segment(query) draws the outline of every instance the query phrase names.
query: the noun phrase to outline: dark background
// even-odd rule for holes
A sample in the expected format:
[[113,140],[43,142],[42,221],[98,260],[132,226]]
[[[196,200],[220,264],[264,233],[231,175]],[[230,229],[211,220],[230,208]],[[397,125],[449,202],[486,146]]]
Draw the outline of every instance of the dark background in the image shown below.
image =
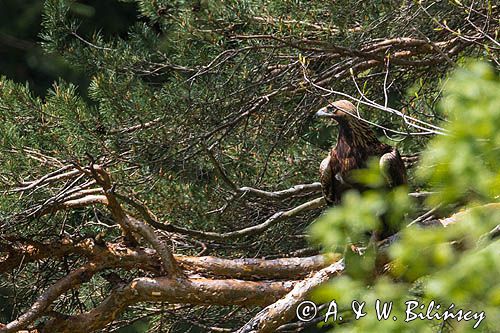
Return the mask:
[[[43,97],[54,82],[60,78],[77,86],[82,97],[86,95],[89,79],[86,75],[70,65],[57,55],[44,53],[41,44],[40,36],[44,0],[0,0],[0,75],[20,83],[28,83],[34,94]],[[77,1],[73,7],[74,14],[80,16],[83,22],[78,31],[91,33],[95,31],[101,31],[105,38],[119,36],[126,39],[129,26],[137,20],[138,12],[135,5],[111,0],[96,0],[92,1]]]
[[[56,54],[49,54],[43,51],[40,37],[44,0],[0,0],[0,75],[19,83],[28,84],[33,94],[43,98],[54,82],[61,79],[77,86],[81,96],[86,98],[88,85],[91,79],[85,73],[80,71]],[[113,0],[96,0],[94,1],[79,1],[74,4],[73,11],[82,21],[79,31],[91,34],[95,31],[99,31],[107,38],[117,37],[126,38],[129,26],[137,20],[138,13],[135,4],[124,3]],[[0,322],[10,321],[13,308],[4,302],[2,295],[10,294],[8,290],[0,289]],[[142,332],[148,323],[138,322],[131,326],[120,330],[120,332]]]

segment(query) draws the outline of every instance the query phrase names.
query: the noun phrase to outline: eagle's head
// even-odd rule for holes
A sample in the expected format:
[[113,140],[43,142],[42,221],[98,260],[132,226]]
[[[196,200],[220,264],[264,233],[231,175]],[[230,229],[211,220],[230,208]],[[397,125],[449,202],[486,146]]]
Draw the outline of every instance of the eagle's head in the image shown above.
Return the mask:
[[338,121],[343,119],[347,120],[353,115],[357,115],[357,110],[355,106],[350,102],[346,100],[340,100],[331,103],[317,111],[315,115],[319,117],[329,118]]

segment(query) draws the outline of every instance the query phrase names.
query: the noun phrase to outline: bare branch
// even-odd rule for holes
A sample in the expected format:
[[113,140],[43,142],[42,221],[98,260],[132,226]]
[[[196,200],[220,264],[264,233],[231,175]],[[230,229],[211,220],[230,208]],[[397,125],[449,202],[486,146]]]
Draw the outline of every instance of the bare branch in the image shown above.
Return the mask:
[[141,130],[150,128],[161,122],[162,119],[163,118],[159,117],[147,122],[124,128],[113,129],[108,132],[111,134],[116,134],[118,133],[123,134],[127,134],[132,133],[138,130]]
[[233,181],[229,178],[221,165],[217,159],[214,155],[212,149],[214,148],[210,147],[207,147],[203,142],[202,144],[204,149],[209,157],[210,160],[215,167],[217,171],[217,172],[223,181],[229,186],[231,190],[236,191],[237,187]]
[[286,219],[297,215],[304,212],[322,207],[325,203],[324,198],[322,197],[307,202],[287,211],[280,211],[274,214],[265,221],[259,224],[238,230],[224,233],[208,232],[188,229],[170,224],[166,224],[161,227],[161,225],[155,225],[156,227],[160,227],[165,230],[175,232],[205,239],[216,240],[221,241],[234,239],[250,235],[256,235],[261,233],[280,222]]
[[307,297],[311,290],[344,271],[344,262],[342,260],[323,269],[315,274],[310,278],[304,280],[296,284],[292,290],[284,297],[275,303],[268,306],[261,311],[245,325],[236,332],[240,333],[270,333],[275,332],[279,326],[288,322],[294,317],[297,305]]
[[103,188],[108,202],[108,206],[115,220],[129,236],[131,232],[135,232],[139,234],[149,243],[150,243],[160,257],[166,271],[173,276],[178,275],[182,273],[175,260],[171,251],[163,241],[159,239],[150,226],[126,214],[114,194],[110,177],[106,171],[101,167],[97,165],[92,165],[91,170],[95,179]]
[[265,199],[280,200],[286,199],[293,196],[298,195],[318,193],[322,192],[321,191],[321,184],[318,182],[308,184],[304,184],[296,185],[288,189],[273,192],[267,191],[262,190],[249,187],[242,187],[238,189],[239,191],[249,195]]
[[176,257],[180,265],[187,269],[192,270],[198,273],[205,273],[218,276],[225,276],[235,278],[248,278],[289,279],[295,277],[303,277],[311,272],[319,270],[341,259],[341,255],[336,253],[330,253],[332,254],[318,255],[310,257],[296,258],[282,258],[270,260],[253,258],[233,259],[223,259],[215,257]]
[[246,306],[257,305],[267,305],[274,302],[292,289],[295,283],[291,281],[283,282],[261,282],[245,281],[230,279],[226,280],[167,278],[137,278],[127,285],[114,289],[108,297],[95,308],[88,312],[69,317],[65,320],[54,319],[43,328],[42,332],[92,332],[102,328],[112,321],[129,306],[138,302],[160,302],[213,305],[242,305]]
[[[140,269],[161,275],[161,263],[158,259],[154,250],[147,248],[134,248],[126,247],[122,244],[107,243],[103,245],[97,245],[94,240],[89,238],[76,243],[68,239],[60,241],[48,242],[41,242],[25,239],[14,239],[0,242],[0,250],[9,254],[0,260],[0,273],[8,271],[22,264],[48,258],[59,259],[71,254],[78,254],[86,257],[91,261],[97,263],[104,268]],[[210,256],[197,257],[176,255],[175,259],[182,268],[190,273],[202,274],[208,276],[214,276],[247,279],[293,279],[305,276],[311,272],[319,270],[340,259],[340,254],[334,253],[305,257],[279,258],[270,260],[266,259],[251,258],[229,259]]]
[[30,190],[45,184],[73,177],[74,176],[80,174],[80,170],[74,170],[63,172],[72,168],[72,166],[66,166],[44,176],[37,180],[32,182],[26,183],[25,182],[26,186],[13,189],[12,192],[20,192]]

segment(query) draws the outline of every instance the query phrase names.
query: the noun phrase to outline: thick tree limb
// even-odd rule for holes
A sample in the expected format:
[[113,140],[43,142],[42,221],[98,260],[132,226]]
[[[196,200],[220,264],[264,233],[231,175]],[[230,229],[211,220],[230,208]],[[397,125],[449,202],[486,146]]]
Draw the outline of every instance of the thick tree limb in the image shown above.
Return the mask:
[[[271,285],[267,282],[254,282],[258,285],[245,284],[245,281],[231,279],[225,280],[170,278],[163,277],[155,279],[136,278],[129,286],[114,292],[97,308],[86,314],[90,317],[85,319],[85,314],[73,317],[76,320],[90,320],[98,314],[102,318],[91,325],[105,325],[127,306],[134,303],[144,301],[164,301],[194,304],[245,304],[256,305],[266,301],[252,299],[239,300],[237,295],[244,295],[253,288],[271,293],[262,297],[273,297],[287,287],[283,283]],[[117,245],[97,246],[90,240],[86,240],[76,245],[66,241],[58,246],[49,246],[35,242],[9,247],[0,242],[0,249],[10,254],[16,250],[21,253],[25,260],[42,258],[44,249],[48,248],[47,253],[53,256],[62,256],[72,252],[86,255],[90,258],[96,260],[72,272],[47,289],[38,299],[31,309],[15,321],[0,329],[1,332],[12,332],[26,327],[43,314],[53,301],[62,294],[88,280],[100,269],[114,267],[140,267],[139,264],[153,269],[160,266],[152,250],[135,252]],[[179,256],[175,258],[184,269],[192,272],[224,276],[251,278],[261,277],[288,278],[292,275],[302,276],[301,272],[305,270],[311,271],[323,267],[328,263],[339,259],[339,254],[329,258],[318,256],[307,258],[285,258],[273,260],[249,259],[239,259],[233,260],[210,257],[193,257]],[[240,330],[240,332],[273,332],[293,317],[296,304],[302,300],[312,288],[322,283],[343,270],[344,266],[343,262],[339,261],[323,269],[310,278],[296,284],[293,291],[277,302],[263,310]],[[439,225],[446,226],[460,220],[467,211],[463,211],[439,221]],[[72,323],[68,328],[55,319],[50,325],[55,325],[55,329],[66,331],[77,329]],[[498,210],[499,204],[493,203],[471,209]],[[219,295],[215,298],[209,298],[208,294],[213,290],[227,292],[226,296]],[[228,292],[236,289],[236,294]],[[196,292],[195,288],[203,288]]]
[[[0,251],[8,254],[0,260],[0,273],[9,271],[19,266],[22,262],[26,263],[47,258],[58,259],[71,254],[82,255],[104,268],[141,269],[159,274],[161,265],[154,250],[146,248],[127,248],[121,244],[107,243],[103,245],[96,245],[93,239],[88,239],[75,243],[68,239],[54,242],[40,242],[24,239],[18,239],[0,243]],[[244,279],[294,279],[306,276],[310,273],[319,270],[340,259],[340,254],[332,253],[328,254],[307,257],[279,258],[270,260],[253,258],[229,259],[210,256],[197,257],[176,255],[175,259],[181,267],[189,272],[211,276],[220,276]]]
[[[133,292],[129,290],[125,296],[119,291],[115,292],[121,295],[116,299],[124,301],[119,307],[108,308],[109,316],[105,321],[116,316],[113,311],[134,303],[142,301],[166,301],[193,304],[250,305],[257,305],[268,304],[286,292],[285,288],[291,288],[292,282],[248,282],[231,279],[225,280],[168,278],[157,278],[159,291],[154,290],[154,285],[147,279],[137,279],[147,292],[139,293],[139,297]],[[143,252],[134,252],[121,248],[110,247],[106,249],[100,246],[95,246],[91,240],[87,240],[74,246],[68,242],[49,250],[52,255],[62,256],[68,254],[68,250],[72,248],[83,254],[92,255],[98,262],[92,262],[72,272],[47,289],[38,299],[31,309],[19,318],[0,330],[0,332],[13,332],[25,328],[38,318],[43,315],[52,302],[69,290],[87,281],[99,270],[116,267],[132,268],[147,267],[159,267],[159,263],[151,253]],[[220,276],[239,276],[245,278],[283,278],[294,279],[302,277],[310,272],[324,267],[340,258],[339,253],[328,256],[316,256],[305,258],[285,258],[272,260],[254,259],[241,259],[233,260],[210,257],[197,257],[177,256],[177,260],[186,270]],[[46,245],[36,244],[23,247],[39,259]],[[208,295],[221,289],[225,294],[209,299]],[[108,298],[108,302],[116,302],[113,294]],[[158,294],[167,293],[165,297],[157,299]],[[107,310],[101,308],[95,312]],[[132,285],[131,290],[137,289]],[[253,296],[248,296],[247,292]]]
[[81,255],[87,257],[90,261],[98,263],[103,267],[128,269],[137,268],[156,273],[160,273],[161,264],[156,256],[156,252],[148,248],[134,248],[126,247],[122,244],[108,243],[101,245],[96,244],[94,240],[89,238],[78,242],[74,242],[70,239],[65,239],[57,241],[45,242],[40,242],[27,239],[8,239],[0,241],[0,251],[8,254],[0,259],[0,273],[8,272],[17,267],[22,263],[32,262],[46,258],[59,259],[69,255]]
[[225,276],[235,278],[243,278],[292,279],[305,276],[311,272],[319,270],[341,259],[341,254],[332,253],[330,254],[299,258],[282,258],[270,260],[250,258],[242,259],[223,259],[215,257],[176,257],[180,265],[184,268],[200,273],[206,273],[218,276]]
[[163,302],[208,305],[229,305],[260,306],[272,303],[284,295],[292,289],[296,282],[289,281],[285,282],[262,282],[244,281],[231,279],[225,280],[172,278],[137,278],[125,286],[116,288],[108,297],[95,308],[88,312],[69,317],[65,320],[54,319],[45,326],[42,331],[51,333],[64,332],[92,332],[102,328],[112,321],[130,305],[139,302]]
[[344,269],[344,264],[342,260],[318,272],[311,277],[300,282],[295,285],[292,291],[275,303],[268,306],[261,311],[245,325],[236,332],[241,333],[270,333],[275,332],[279,326],[291,320],[295,315],[297,305],[307,297],[311,290],[332,278],[332,277],[340,274]]

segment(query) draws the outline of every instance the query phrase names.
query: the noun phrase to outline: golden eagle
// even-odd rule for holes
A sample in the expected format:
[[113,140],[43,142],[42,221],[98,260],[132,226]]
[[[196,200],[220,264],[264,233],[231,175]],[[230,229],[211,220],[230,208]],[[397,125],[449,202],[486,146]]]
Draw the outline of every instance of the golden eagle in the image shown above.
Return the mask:
[[356,169],[365,168],[369,159],[374,157],[379,158],[380,169],[390,188],[407,183],[406,169],[397,149],[378,140],[374,132],[366,123],[359,119],[356,107],[351,102],[344,100],[339,100],[320,109],[315,115],[332,119],[338,123],[338,138],[336,146],[332,149],[327,157],[320,164],[320,181],[327,204],[332,205],[339,203],[344,192],[353,188],[361,191],[365,188],[351,178],[350,172]]

